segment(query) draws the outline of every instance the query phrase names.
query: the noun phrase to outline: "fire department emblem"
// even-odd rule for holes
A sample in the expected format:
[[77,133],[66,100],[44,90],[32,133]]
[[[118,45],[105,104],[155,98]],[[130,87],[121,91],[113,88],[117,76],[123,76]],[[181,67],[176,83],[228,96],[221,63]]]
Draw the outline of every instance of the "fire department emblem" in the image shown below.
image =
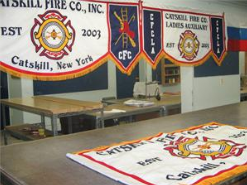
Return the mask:
[[128,21],[128,8],[121,8],[121,17],[120,17],[115,10],[114,15],[119,22],[120,26],[119,31],[120,35],[116,41],[115,44],[116,46],[121,39],[122,41],[122,48],[128,48],[128,44],[130,43],[132,47],[136,47],[136,44],[134,40],[135,34],[135,32],[131,30],[130,29],[130,24],[136,19],[135,15],[134,13]]
[[199,45],[200,45],[199,41],[197,37],[192,31],[188,30],[185,31],[185,32],[180,35],[179,44],[178,43],[178,48],[180,52],[180,56],[181,54],[182,58],[184,58],[189,61],[193,60],[197,55],[199,50]]
[[67,17],[62,15],[57,11],[48,11],[43,14],[44,15],[39,15],[39,20],[35,18],[34,21],[35,23],[31,30],[31,39],[35,47],[37,53],[40,52],[39,56],[45,56],[50,59],[61,59],[70,52],[72,51],[72,47],[75,39],[75,31],[71,24],[71,20],[67,20]]
[[165,144],[165,148],[164,149],[169,151],[171,155],[180,157],[185,158],[198,158],[202,160],[206,160],[209,157],[214,160],[220,158],[227,158],[233,156],[240,156],[245,148],[246,148],[246,145],[240,144],[238,144],[232,141],[228,140],[216,140],[210,139],[204,136],[202,141],[197,138],[189,138],[181,137],[176,141],[172,141],[168,144]]

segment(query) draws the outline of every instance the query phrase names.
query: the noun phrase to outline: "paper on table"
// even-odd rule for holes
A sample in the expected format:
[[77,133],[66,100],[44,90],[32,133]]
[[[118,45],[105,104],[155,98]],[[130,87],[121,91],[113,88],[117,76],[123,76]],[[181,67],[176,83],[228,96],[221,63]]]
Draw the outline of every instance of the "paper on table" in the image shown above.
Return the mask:
[[117,109],[113,109],[109,111],[104,111],[105,114],[110,113],[123,113],[127,111],[123,110]]
[[140,107],[144,107],[154,105],[154,102],[139,100],[138,100],[131,99],[126,101],[125,100],[124,105],[133,106]]

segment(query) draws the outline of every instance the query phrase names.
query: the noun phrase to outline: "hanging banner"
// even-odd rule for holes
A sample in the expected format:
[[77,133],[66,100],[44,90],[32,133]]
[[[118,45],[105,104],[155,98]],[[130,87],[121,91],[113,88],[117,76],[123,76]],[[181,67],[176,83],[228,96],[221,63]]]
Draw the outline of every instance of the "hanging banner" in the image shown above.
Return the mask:
[[137,64],[141,59],[148,62],[154,70],[163,56],[178,65],[186,65],[193,66],[200,65],[212,56],[219,66],[226,55],[225,26],[224,16],[199,13],[150,7],[143,6],[141,1],[131,2],[90,1],[74,0],[52,1],[48,0],[42,1],[36,1],[0,1],[1,14],[0,19],[0,48],[1,52],[0,61],[0,69],[15,76],[21,77],[23,76],[38,80],[63,80],[73,78],[87,74],[109,60],[115,63],[120,71],[126,74],[130,75]]
[[182,13],[171,11],[163,11],[164,27],[164,33],[163,31],[164,39],[164,49],[167,58],[171,61],[175,63],[187,64],[192,65],[197,65],[206,61],[211,51],[210,19],[209,16],[205,16],[197,14],[191,13]]
[[106,55],[108,52],[108,41],[109,35],[107,17],[107,5],[104,3],[93,3],[82,1],[64,1],[59,2],[55,1],[17,1],[13,2],[5,1],[0,1],[1,11],[1,34],[0,38],[1,62],[1,69],[17,76],[25,76],[41,80],[60,80],[77,77],[88,73],[106,61]]
[[213,57],[215,61],[218,65],[221,65],[222,60],[224,57],[226,53],[225,33],[224,30],[224,20],[221,18],[215,17],[211,17],[211,31],[212,45]]
[[110,28],[111,32],[110,37],[111,41],[110,42],[110,52],[112,53],[113,59],[116,63],[119,69],[123,72],[130,74],[134,66],[134,62],[137,62],[136,58],[140,52],[139,39],[139,26],[138,5],[131,6],[117,5],[109,5],[109,12]]
[[150,10],[148,9],[143,9],[143,36],[144,50],[144,54],[145,52],[147,58],[146,60],[151,62],[151,65],[156,66],[160,59],[159,57],[162,51],[162,32],[161,11]]
[[125,142],[108,146],[101,147],[67,154],[67,157],[82,165],[87,167],[124,184],[135,185],[155,185],[159,184],[166,185],[188,185],[217,184],[220,182],[229,182],[229,177],[233,177],[247,172],[247,128],[238,128],[228,125],[224,125],[213,122],[207,124],[178,131],[171,133],[161,133],[155,136],[133,141]]
[[[213,15],[204,13],[200,13],[188,11],[165,9],[143,6],[143,28],[143,45],[144,57],[152,66],[155,69],[158,63],[162,57],[169,59],[172,62],[181,66],[196,66],[205,62],[208,58],[212,56],[217,64],[220,65],[226,55],[226,45],[225,28],[224,15]],[[159,49],[160,45],[162,48],[161,52]],[[155,26],[151,28],[154,24]]]

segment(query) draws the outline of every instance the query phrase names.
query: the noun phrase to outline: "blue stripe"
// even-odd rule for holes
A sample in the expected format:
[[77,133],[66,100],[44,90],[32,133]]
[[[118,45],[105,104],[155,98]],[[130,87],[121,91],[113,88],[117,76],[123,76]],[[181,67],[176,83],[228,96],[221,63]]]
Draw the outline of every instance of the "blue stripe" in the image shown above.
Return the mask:
[[247,40],[247,28],[241,28],[240,31],[240,36],[241,40]]
[[228,39],[232,39],[239,40],[240,39],[240,35],[239,28],[231,27],[227,27],[228,37]]
[[245,28],[228,27],[227,27],[228,37],[228,39],[243,40],[247,40],[247,29]]

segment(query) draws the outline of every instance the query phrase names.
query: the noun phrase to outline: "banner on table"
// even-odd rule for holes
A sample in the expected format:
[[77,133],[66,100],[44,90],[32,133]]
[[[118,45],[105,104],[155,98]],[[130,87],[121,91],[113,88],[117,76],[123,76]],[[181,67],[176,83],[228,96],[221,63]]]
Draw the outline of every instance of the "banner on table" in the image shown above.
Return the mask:
[[226,180],[230,176],[235,176],[247,171],[247,128],[238,128],[213,122],[211,123],[170,133],[161,133],[155,136],[133,141],[125,142],[108,146],[67,154],[67,157],[114,180],[119,181],[125,184],[138,185],[148,185],[161,184],[165,185],[180,184],[215,184],[218,182]]
[[86,74],[94,70],[105,62],[109,60],[113,61],[122,72],[130,75],[137,63],[142,59],[150,63],[154,69],[162,57],[166,57],[173,62],[179,65],[190,65],[194,66],[204,63],[211,55],[219,66],[222,62],[226,53],[224,16],[199,13],[150,7],[144,7],[141,2],[132,3],[130,2],[104,2],[72,0],[54,1],[38,1],[0,1],[1,10],[0,25],[0,47],[1,51],[0,62],[0,69],[16,76],[26,76],[34,79],[43,80],[61,80],[78,77]]

